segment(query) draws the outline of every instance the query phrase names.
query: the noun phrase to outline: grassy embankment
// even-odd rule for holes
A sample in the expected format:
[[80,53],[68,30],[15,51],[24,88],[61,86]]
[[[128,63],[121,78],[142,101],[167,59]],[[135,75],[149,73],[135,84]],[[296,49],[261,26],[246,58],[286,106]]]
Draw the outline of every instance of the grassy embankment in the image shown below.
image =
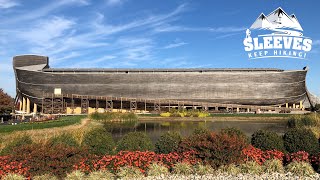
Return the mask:
[[0,133],[8,133],[16,131],[22,131],[31,130],[42,129],[51,128],[68,126],[72,125],[79,124],[81,123],[81,119],[85,118],[85,116],[70,116],[68,117],[62,117],[57,120],[53,120],[44,122],[23,123],[15,125],[6,125],[0,126]]

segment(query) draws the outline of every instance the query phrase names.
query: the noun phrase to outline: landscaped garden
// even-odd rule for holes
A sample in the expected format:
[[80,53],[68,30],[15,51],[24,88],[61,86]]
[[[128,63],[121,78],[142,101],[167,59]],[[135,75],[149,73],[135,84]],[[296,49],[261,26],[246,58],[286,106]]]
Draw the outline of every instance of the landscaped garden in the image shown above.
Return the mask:
[[308,115],[290,116],[288,120],[289,129],[282,136],[272,131],[262,130],[256,131],[250,138],[238,129],[230,128],[223,129],[218,132],[212,132],[204,128],[198,128],[190,136],[182,137],[178,132],[167,132],[161,135],[154,144],[146,134],[139,132],[130,132],[117,141],[112,138],[110,120],[125,124],[137,120],[134,114],[93,114],[90,118],[92,122],[84,130],[82,126],[76,130],[59,132],[40,140],[27,133],[17,135],[8,140],[1,142],[0,163],[0,177],[4,179],[16,178],[41,179],[108,179],[125,178],[170,179],[203,178],[215,179],[222,178],[251,178],[278,179],[304,177],[319,178],[320,164],[319,134],[317,130],[320,125],[320,118],[315,114]]

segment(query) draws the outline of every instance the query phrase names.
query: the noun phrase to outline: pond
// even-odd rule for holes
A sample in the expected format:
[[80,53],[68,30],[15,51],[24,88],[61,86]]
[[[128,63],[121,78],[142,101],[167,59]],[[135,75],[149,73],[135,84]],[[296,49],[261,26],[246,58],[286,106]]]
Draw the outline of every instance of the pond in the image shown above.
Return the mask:
[[133,122],[122,124],[116,124],[112,123],[105,126],[111,131],[115,140],[119,140],[123,136],[129,132],[135,131],[140,132],[144,132],[151,138],[153,142],[156,142],[159,137],[164,133],[170,131],[180,132],[183,137],[190,135],[195,129],[201,127],[205,127],[212,131],[218,131],[225,128],[231,128],[229,127],[237,128],[243,131],[247,136],[251,136],[254,132],[260,129],[268,130],[273,131],[279,134],[283,134],[287,129],[286,124],[286,120],[272,121],[239,121],[235,120],[221,121],[185,121],[181,120],[177,121],[170,121],[156,120]]

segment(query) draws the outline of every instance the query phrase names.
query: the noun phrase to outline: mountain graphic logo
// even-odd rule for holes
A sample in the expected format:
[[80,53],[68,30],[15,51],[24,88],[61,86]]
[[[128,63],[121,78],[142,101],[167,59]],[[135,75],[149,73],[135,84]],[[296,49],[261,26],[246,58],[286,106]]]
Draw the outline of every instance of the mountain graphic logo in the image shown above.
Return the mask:
[[[270,57],[286,57],[302,59],[306,59],[308,53],[312,48],[312,39],[303,36],[303,29],[297,18],[295,14],[288,15],[280,6],[268,15],[261,13],[251,26],[251,27],[246,30],[246,36],[244,40],[245,51],[247,51],[249,59],[254,59]],[[261,32],[254,38],[250,37],[257,32]]]

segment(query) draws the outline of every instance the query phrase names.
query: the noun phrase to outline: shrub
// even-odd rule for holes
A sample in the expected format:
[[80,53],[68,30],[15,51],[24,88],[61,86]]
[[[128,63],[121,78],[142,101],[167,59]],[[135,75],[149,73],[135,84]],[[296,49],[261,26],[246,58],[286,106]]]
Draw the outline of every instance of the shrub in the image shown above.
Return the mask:
[[282,163],[283,162],[277,159],[272,159],[270,160],[266,160],[263,165],[264,171],[266,173],[276,173],[274,172],[280,173],[284,173],[284,168]]
[[311,165],[307,162],[301,162],[296,161],[292,162],[286,166],[286,171],[287,171],[299,176],[309,176],[314,174],[315,173]]
[[319,152],[319,145],[318,140],[314,134],[310,130],[306,129],[299,129],[295,128],[289,130],[285,133],[283,138],[284,140],[284,145],[287,151],[291,153],[301,151],[305,151],[309,153],[310,154],[314,154],[318,152]]
[[35,176],[31,179],[36,180],[58,180],[58,178],[49,174],[46,174],[42,175]]
[[13,150],[22,146],[32,144],[32,140],[31,137],[25,134],[18,136],[13,139],[7,144],[6,145],[2,150],[1,153],[1,155],[6,155],[11,154],[11,153]]
[[252,161],[248,161],[244,163],[239,165],[239,166],[241,173],[252,174],[260,174],[264,171],[263,170],[262,166],[257,163],[258,162]]
[[169,174],[169,171],[167,167],[158,163],[154,163],[156,162],[153,163],[150,165],[148,170],[147,173],[148,176],[156,176],[165,175]]
[[126,167],[121,167],[118,173],[117,172],[117,177],[121,178],[122,179],[127,179],[140,178],[144,177],[144,176],[141,171],[137,168],[136,167],[124,166]]
[[307,115],[298,115],[290,116],[290,118],[288,120],[288,127],[293,128],[309,127],[313,127],[317,125],[318,121],[317,118],[318,117],[311,114]]
[[226,166],[220,166],[218,170],[218,172],[226,173],[230,175],[238,175],[241,171],[241,169],[237,166],[234,164],[230,164]]
[[8,174],[1,179],[3,180],[24,180],[27,179],[23,176],[19,174]]
[[63,144],[74,147],[78,147],[79,145],[76,140],[75,140],[71,134],[64,133],[58,136],[54,137],[53,137],[49,139],[48,144],[52,145],[50,146],[55,146],[55,145],[63,143]]
[[248,138],[244,133],[244,132],[237,128],[225,128],[220,131],[220,132],[224,134],[226,134],[230,136],[237,136],[237,137],[246,141],[249,142],[248,139]]
[[28,177],[30,176],[29,172],[29,168],[30,167],[26,166],[26,160],[15,160],[13,159],[9,156],[0,156],[0,180],[4,175],[9,174],[18,174],[22,175],[26,177]]
[[320,171],[320,153],[310,156],[310,158],[309,159],[314,169],[319,173]]
[[194,129],[192,135],[197,135],[206,134],[210,134],[210,130],[205,127],[199,126],[201,127],[196,127],[198,128]]
[[218,167],[222,165],[226,165],[234,163],[240,163],[244,158],[244,157],[241,151],[247,146],[247,142],[245,140],[234,135],[228,135],[224,133],[218,133],[220,134],[213,133],[208,134],[204,134],[194,135],[182,140],[177,150],[178,152],[191,151],[195,151],[195,157],[201,159],[204,163],[208,163],[214,168]]
[[94,171],[103,170],[108,170],[112,172],[116,172],[122,167],[126,166],[137,167],[141,172],[145,173],[148,169],[149,166],[153,163],[159,163],[164,166],[171,169],[176,163],[181,162],[186,162],[193,165],[200,161],[194,157],[194,152],[184,152],[180,154],[174,152],[167,154],[157,154],[153,152],[145,151],[147,152],[136,151],[132,152],[128,151],[122,151],[115,155],[107,155],[100,158],[95,159],[87,158],[82,159],[81,161],[74,165],[74,170],[80,170],[87,173]]
[[245,161],[254,161],[261,165],[267,160],[273,159],[277,159],[281,161],[283,161],[284,155],[285,154],[280,151],[276,150],[272,150],[262,151],[261,149],[253,147],[254,146],[250,145],[248,147],[243,149],[242,152],[245,157]]
[[181,163],[176,163],[173,167],[173,173],[183,175],[188,175],[193,174],[193,170],[192,166],[188,163],[183,162]]
[[163,117],[170,117],[171,116],[170,112],[165,112],[167,113],[161,113],[160,116]]
[[287,154],[286,153],[285,160],[285,164],[288,164],[295,161],[301,162],[302,161],[309,162],[309,153],[308,153],[304,151],[298,151],[298,152]]
[[265,151],[266,150],[272,150],[276,149],[277,150],[284,151],[284,145],[282,137],[279,136],[274,132],[269,131],[265,130],[259,130],[253,133],[251,140],[251,144],[255,147]]
[[86,179],[91,180],[95,180],[104,179],[108,180],[115,179],[115,175],[108,171],[93,171],[95,172],[91,172]]
[[64,144],[59,144],[54,146],[50,146],[47,144],[41,145],[43,144],[33,144],[27,145],[15,149],[12,153],[11,159],[17,161],[25,161],[24,165],[30,168],[29,173],[33,176],[41,174],[45,174],[48,173],[56,176],[60,178],[65,176],[67,172],[68,173],[72,171],[72,166],[80,161],[80,158],[86,156],[83,151],[78,148],[68,146]]
[[107,132],[105,129],[101,128],[98,128],[94,129],[84,135],[83,144],[83,145],[87,147],[90,153],[97,155],[112,154],[115,147],[115,143],[112,137],[111,133]]
[[68,180],[83,180],[85,178],[85,174],[83,172],[79,171],[74,171],[68,174],[67,175],[65,179]]
[[200,163],[197,163],[194,167],[194,173],[195,173],[202,176],[202,175],[211,174],[215,171],[213,169],[210,165],[204,165]]
[[162,135],[161,136],[155,144],[155,149],[156,153],[160,153],[167,154],[174,151],[178,146],[182,139],[180,134],[176,132],[168,132]]
[[139,132],[130,132],[124,136],[123,137],[118,143],[117,146],[117,150],[120,151],[126,151],[124,150],[131,151],[140,151],[153,150],[154,148],[154,147],[151,140],[145,133]]
[[132,113],[126,113],[110,112],[100,113],[96,112],[89,115],[90,119],[102,121],[136,121],[138,118],[136,114]]

